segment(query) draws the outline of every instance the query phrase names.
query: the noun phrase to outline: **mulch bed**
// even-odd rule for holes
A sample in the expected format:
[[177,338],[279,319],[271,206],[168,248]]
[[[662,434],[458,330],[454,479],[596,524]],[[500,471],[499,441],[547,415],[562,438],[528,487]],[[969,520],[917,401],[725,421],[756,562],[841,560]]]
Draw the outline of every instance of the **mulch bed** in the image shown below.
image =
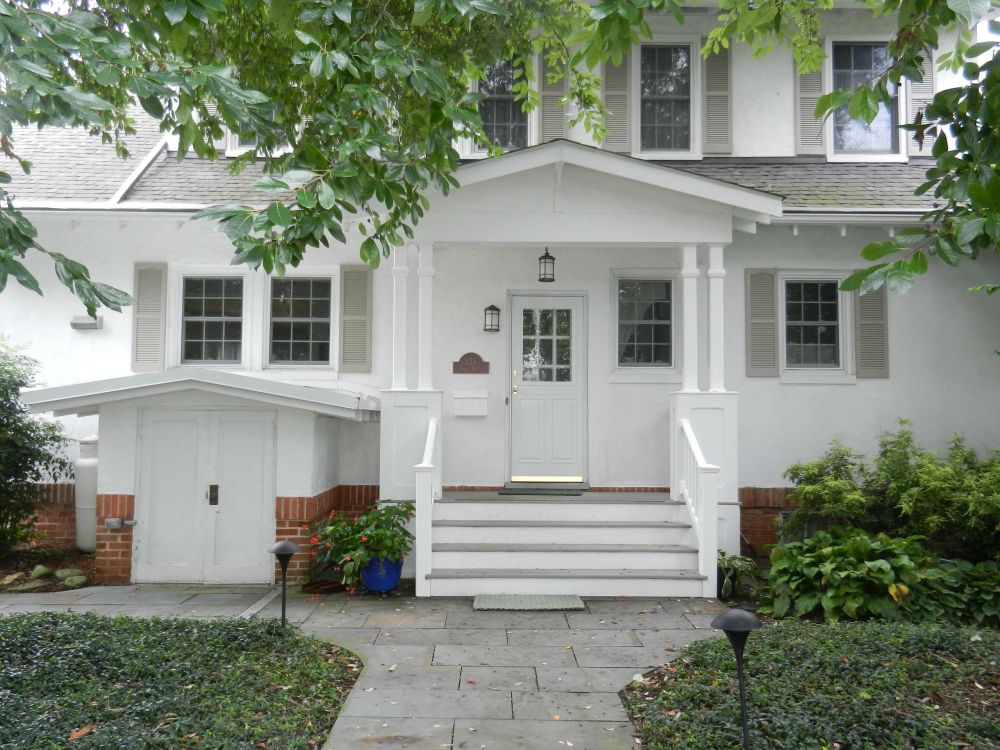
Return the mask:
[[[19,544],[8,554],[0,558],[0,581],[12,573],[20,572],[25,574],[9,585],[16,586],[26,582],[31,571],[39,564],[47,566],[54,571],[63,568],[75,568],[84,571],[89,580],[93,580],[94,554],[82,552],[71,542],[48,540],[40,540]],[[67,590],[61,581],[48,578],[46,585],[31,592],[36,593]]]

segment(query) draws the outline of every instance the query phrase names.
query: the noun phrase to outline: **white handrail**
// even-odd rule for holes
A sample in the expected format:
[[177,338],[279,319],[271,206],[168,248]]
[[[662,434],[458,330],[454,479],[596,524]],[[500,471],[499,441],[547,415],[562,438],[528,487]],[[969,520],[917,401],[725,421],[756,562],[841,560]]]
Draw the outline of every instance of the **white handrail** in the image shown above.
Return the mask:
[[690,513],[692,524],[698,543],[699,572],[704,576],[703,596],[714,596],[717,576],[717,551],[718,497],[721,468],[706,460],[689,419],[679,418],[678,444],[675,449],[675,464],[678,475],[676,479],[680,496],[684,501]]
[[695,460],[696,464],[699,469],[720,470],[718,466],[713,464],[709,464],[706,460],[689,419],[683,417],[678,421]]
[[422,461],[421,463],[414,466],[415,469],[433,469],[433,458],[437,432],[438,428],[438,418],[433,417],[429,419]]
[[428,424],[422,461],[414,466],[415,474],[415,513],[414,524],[415,562],[415,580],[416,596],[421,597],[430,596],[430,583],[432,551],[432,523],[434,496],[434,457],[437,446],[438,426],[438,417],[430,417]]

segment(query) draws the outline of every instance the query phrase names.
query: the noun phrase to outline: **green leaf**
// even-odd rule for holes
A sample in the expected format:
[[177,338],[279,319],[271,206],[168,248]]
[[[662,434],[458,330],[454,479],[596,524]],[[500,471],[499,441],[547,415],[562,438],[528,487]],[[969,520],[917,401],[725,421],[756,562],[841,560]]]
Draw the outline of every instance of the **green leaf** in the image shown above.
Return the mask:
[[186,16],[188,11],[186,0],[164,0],[163,5],[164,14],[172,25],[176,25],[183,21]]
[[337,203],[336,195],[330,185],[326,181],[321,181],[318,186],[318,200],[322,208],[326,209],[330,209]]
[[980,21],[990,10],[990,0],[947,0],[947,6],[958,16],[965,22],[966,26],[970,28]]
[[27,268],[17,260],[13,258],[7,258],[2,261],[3,270],[18,280],[21,285],[42,296],[42,292],[37,281]]
[[908,267],[911,273],[918,275],[921,275],[926,273],[928,269],[928,261],[926,256],[923,251],[918,250],[910,258]]
[[986,221],[985,217],[975,217],[963,221],[960,223],[957,235],[957,242],[961,245],[968,245],[980,235],[983,231]]
[[350,25],[352,20],[352,2],[348,0],[347,1],[335,3],[332,7],[332,9],[337,18],[345,24]]
[[273,202],[267,207],[266,214],[268,219],[274,226],[286,226],[293,221],[293,214],[283,202]]
[[893,240],[870,243],[864,247],[861,253],[861,257],[870,261],[874,261],[886,256],[899,252],[902,248],[900,247],[899,243]]
[[888,264],[883,263],[860,270],[850,275],[840,284],[840,291],[856,291],[861,289],[863,283],[868,277],[885,268]]
[[837,109],[842,106],[849,103],[852,95],[850,91],[844,90],[837,90],[820,96],[817,102],[814,114],[817,119],[823,118],[829,111]]
[[363,262],[374,267],[379,263],[380,259],[378,249],[374,240],[372,237],[367,237],[362,243],[360,247],[360,256]]
[[239,239],[248,235],[253,230],[254,222],[254,215],[249,211],[245,211],[224,222],[224,230],[229,239],[234,242]]

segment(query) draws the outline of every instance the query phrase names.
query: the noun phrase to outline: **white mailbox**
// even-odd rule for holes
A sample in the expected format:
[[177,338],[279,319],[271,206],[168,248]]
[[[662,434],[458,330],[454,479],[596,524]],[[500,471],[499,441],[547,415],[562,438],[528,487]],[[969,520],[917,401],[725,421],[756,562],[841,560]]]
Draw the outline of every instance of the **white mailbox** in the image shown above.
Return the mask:
[[487,416],[487,410],[488,390],[455,390],[452,398],[453,406],[453,411],[455,416]]

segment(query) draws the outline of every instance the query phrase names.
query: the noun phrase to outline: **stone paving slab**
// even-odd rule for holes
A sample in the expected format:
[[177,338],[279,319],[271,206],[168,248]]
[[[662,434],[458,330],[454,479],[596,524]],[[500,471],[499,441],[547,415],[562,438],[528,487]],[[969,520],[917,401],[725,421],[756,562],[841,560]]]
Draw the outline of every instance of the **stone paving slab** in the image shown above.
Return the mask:
[[354,650],[367,666],[372,665],[389,665],[430,666],[434,648],[430,646],[362,646]]
[[441,645],[434,649],[434,664],[446,665],[483,666],[577,666],[572,649],[501,646],[463,646]]
[[365,622],[368,618],[368,614],[363,612],[349,612],[318,610],[310,616],[306,622],[307,625],[317,629],[325,627],[332,628],[362,628]]
[[624,722],[630,720],[617,694],[613,692],[599,693],[563,692],[548,691],[544,692],[520,693],[512,694],[514,720],[532,720],[615,721]]
[[507,631],[500,629],[463,629],[443,628],[439,629],[425,628],[395,628],[381,630],[376,641],[376,645],[508,645]]
[[252,605],[268,592],[269,588],[263,588],[259,590],[243,593],[213,593],[197,594],[184,601],[184,605],[196,608],[207,606],[231,606],[245,609]]
[[654,599],[648,599],[631,598],[610,600],[586,599],[587,610],[592,614],[608,614],[622,616],[626,615],[653,614],[663,614],[669,612],[661,606],[661,601]]
[[390,670],[391,665],[379,665],[373,664],[366,667],[355,685],[355,691],[371,688],[380,689],[384,688],[391,689],[423,690],[430,689],[459,689],[462,668],[458,666],[418,666],[402,665]]
[[88,605],[108,605],[129,606],[137,604],[154,605],[152,604],[172,605],[181,604],[197,594],[192,590],[180,590],[173,588],[166,588],[162,589],[136,586],[106,586],[104,587],[93,587],[77,590],[81,592],[86,592],[86,597],[79,602]]
[[380,611],[369,614],[364,627],[368,628],[393,629],[431,628],[439,629],[445,628],[447,613],[443,611],[437,612],[405,611]]
[[[286,618],[288,622],[297,623],[302,623],[320,609],[320,603],[318,599],[314,601],[311,597],[304,598],[298,596],[288,598],[286,609]],[[281,599],[280,595],[259,612],[255,617],[276,619],[281,617]]]
[[535,669],[531,667],[462,667],[460,685],[460,690],[487,690],[513,692],[538,691]]
[[694,628],[703,629],[710,629],[711,627],[710,623],[715,618],[716,614],[686,614],[685,617],[691,624]]
[[371,747],[375,750],[439,750],[451,748],[454,719],[378,718],[346,717],[338,721],[324,746],[324,750],[352,750]]
[[518,645],[531,646],[602,645],[639,646],[638,641],[631,636],[629,630],[617,630],[604,629],[600,630],[506,630],[508,644],[514,646]]
[[573,750],[636,750],[639,746],[634,743],[631,724],[623,722],[536,721],[527,720],[513,721],[486,720],[474,722],[455,721],[454,742],[450,750],[568,750],[571,741]]
[[681,655],[679,650],[667,651],[663,648],[655,647],[633,647],[600,646],[596,647],[578,647],[574,649],[577,663],[581,667],[633,667],[640,671],[667,663]]
[[362,716],[377,718],[429,718],[448,716],[458,719],[512,719],[511,696],[509,692],[441,690],[433,689],[418,691],[403,689],[376,689],[370,692],[353,690],[342,708],[340,715],[345,717]]
[[69,605],[58,605],[7,603],[0,612],[4,615],[24,614],[42,612],[66,612],[70,611]]
[[689,598],[683,599],[661,600],[661,606],[667,609],[669,601],[680,605],[685,613],[714,615],[725,611],[727,607],[716,599],[702,599]]
[[638,670],[631,667],[601,667],[597,668],[540,668],[536,670],[539,689],[543,691],[582,692],[617,692],[630,683]]
[[621,630],[642,629],[691,629],[694,625],[683,615],[651,613],[636,615],[593,614],[569,613],[567,619],[570,628],[582,630],[593,629]]
[[[56,605],[67,605],[77,602],[86,596],[85,589],[78,590],[40,593],[6,594],[2,595],[2,602],[9,604]],[[23,579],[13,585],[28,582]]]
[[566,614],[553,612],[501,612],[495,611],[477,612],[471,611],[466,612],[462,611],[452,611],[448,613],[447,628],[492,628],[515,629],[568,629]]
[[720,632],[713,630],[694,629],[690,630],[635,630],[634,633],[643,646],[648,647],[680,649],[696,641],[721,636]]
[[372,646],[379,631],[356,628],[347,628],[317,627],[307,623],[300,627],[302,632],[310,636],[341,646],[350,650],[356,651]]

